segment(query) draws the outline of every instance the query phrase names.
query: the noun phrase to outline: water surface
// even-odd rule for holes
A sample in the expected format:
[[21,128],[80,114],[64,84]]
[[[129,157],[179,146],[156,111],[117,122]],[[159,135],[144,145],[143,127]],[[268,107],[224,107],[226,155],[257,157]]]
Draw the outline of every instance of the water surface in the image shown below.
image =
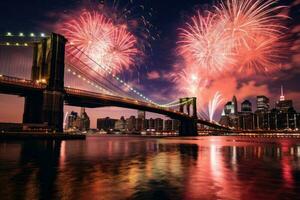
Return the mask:
[[132,137],[89,137],[84,141],[42,141],[38,140],[13,142],[14,141],[0,142],[0,199],[103,199],[107,200],[128,199],[245,199],[300,199],[300,140],[292,139],[274,139],[231,137],[170,138],[168,139]]

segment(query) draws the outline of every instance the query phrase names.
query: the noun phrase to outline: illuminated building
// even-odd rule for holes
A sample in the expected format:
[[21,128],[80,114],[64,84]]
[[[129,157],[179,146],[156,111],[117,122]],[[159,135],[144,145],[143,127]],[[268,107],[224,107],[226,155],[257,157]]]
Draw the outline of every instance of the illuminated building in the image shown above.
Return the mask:
[[72,111],[67,118],[66,130],[67,129],[73,129],[83,131],[89,130],[90,128],[90,121],[89,117],[85,111],[85,108],[81,108],[81,111],[79,116],[77,112]]
[[257,102],[256,100],[257,106],[257,111],[268,111],[270,107],[269,100],[270,99],[265,96],[257,96]]
[[231,127],[233,127],[237,128],[239,123],[238,113],[238,109],[237,100],[236,96],[233,96],[232,101],[227,102],[224,107],[220,121],[220,124]]

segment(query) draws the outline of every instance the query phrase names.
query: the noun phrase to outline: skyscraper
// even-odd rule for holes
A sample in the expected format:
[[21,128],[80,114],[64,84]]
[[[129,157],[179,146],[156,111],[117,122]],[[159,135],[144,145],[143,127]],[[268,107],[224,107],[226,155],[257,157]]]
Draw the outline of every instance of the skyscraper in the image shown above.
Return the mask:
[[145,130],[146,128],[146,120],[145,111],[142,111],[138,110],[138,118],[136,120],[136,130],[141,131]]
[[241,107],[241,112],[247,112],[251,113],[252,111],[252,105],[250,101],[248,100],[246,100],[242,102]]
[[293,109],[293,101],[291,100],[285,100],[285,97],[283,91],[283,86],[281,86],[281,93],[279,101],[277,101],[275,105],[276,109],[277,109],[283,112],[288,112],[289,109]]
[[257,96],[257,110],[260,111],[268,111],[270,106],[269,100],[270,99],[265,96]]
[[238,110],[237,100],[236,96],[233,96],[232,103],[232,110],[233,108],[232,114],[237,114]]

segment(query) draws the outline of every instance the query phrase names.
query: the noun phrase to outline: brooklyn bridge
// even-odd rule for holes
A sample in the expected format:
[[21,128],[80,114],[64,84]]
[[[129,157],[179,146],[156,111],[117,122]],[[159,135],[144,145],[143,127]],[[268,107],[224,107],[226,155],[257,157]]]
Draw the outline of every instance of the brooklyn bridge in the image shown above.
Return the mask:
[[[23,118],[23,124],[46,124],[49,129],[61,132],[63,131],[64,109],[64,105],[92,108],[106,107],[110,106],[141,110],[154,113],[161,114],[180,121],[179,136],[192,136],[197,135],[197,127],[200,125],[209,129],[213,129],[226,130],[227,128],[200,118],[197,115],[197,99],[194,97],[184,97],[167,104],[159,104],[151,100],[110,70],[110,69],[100,65],[77,47],[67,41],[64,36],[54,33],[37,37],[33,37],[21,35],[13,35],[9,33],[2,38],[1,46],[10,50],[18,48],[31,48],[32,53],[30,58],[32,61],[29,70],[30,78],[25,78],[20,75],[20,71],[25,70],[19,67],[23,65],[18,62],[18,69],[13,69],[13,59],[8,56],[4,59],[0,59],[0,93],[12,95],[17,95],[25,98]],[[80,87],[83,83],[89,85],[88,89]],[[97,69],[91,65],[98,65]],[[18,42],[11,38],[17,38]]]

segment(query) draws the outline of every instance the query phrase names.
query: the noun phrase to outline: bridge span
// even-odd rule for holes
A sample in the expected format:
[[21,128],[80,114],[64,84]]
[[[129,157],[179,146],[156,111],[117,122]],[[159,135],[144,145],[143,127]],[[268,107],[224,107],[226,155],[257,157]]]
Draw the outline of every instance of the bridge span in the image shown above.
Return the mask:
[[180,128],[179,133],[181,136],[188,135],[197,135],[197,124],[200,124],[217,129],[227,129],[224,127],[198,118],[196,111],[196,100],[194,97],[193,106],[194,110],[192,116],[190,116],[189,109],[190,104],[188,104],[188,113],[184,113],[182,103],[179,111],[174,109],[157,105],[153,103],[130,98],[83,90],[64,86],[65,45],[66,41],[63,36],[53,33],[50,38],[46,38],[40,42],[35,44],[34,49],[34,55],[30,81],[25,79],[4,75],[0,75],[0,93],[15,95],[25,97],[25,102],[23,120],[24,123],[47,123],[52,130],[63,131],[63,104],[74,106],[93,108],[113,106],[141,110],[161,114],[180,121]]

